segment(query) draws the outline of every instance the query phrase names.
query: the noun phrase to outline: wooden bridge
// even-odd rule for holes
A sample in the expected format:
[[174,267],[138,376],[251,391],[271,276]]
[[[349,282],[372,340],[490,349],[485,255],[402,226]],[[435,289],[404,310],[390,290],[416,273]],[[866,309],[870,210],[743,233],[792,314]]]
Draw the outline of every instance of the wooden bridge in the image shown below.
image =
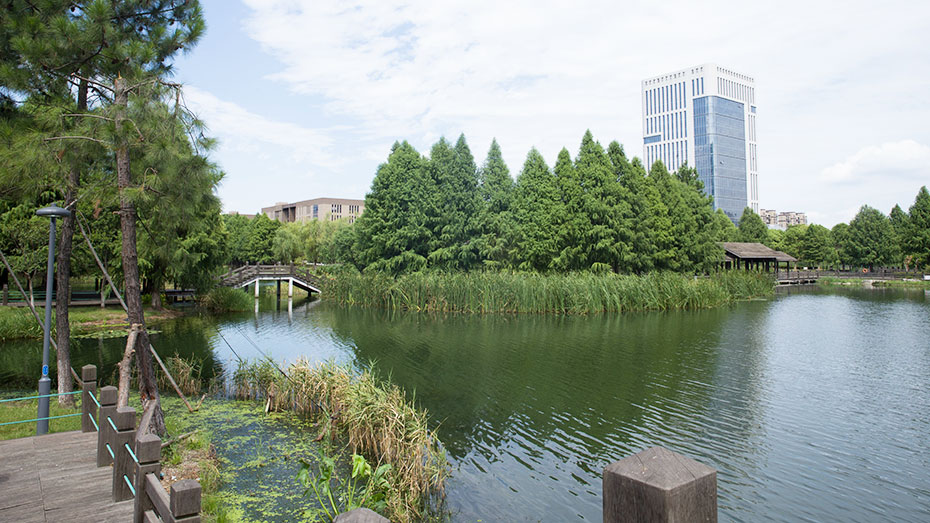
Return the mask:
[[230,271],[220,277],[220,284],[227,287],[240,288],[247,287],[254,284],[256,298],[259,294],[259,282],[264,281],[274,281],[278,282],[280,294],[280,282],[288,282],[288,296],[293,296],[293,286],[296,286],[310,293],[321,293],[324,285],[322,280],[303,267],[292,265],[245,265]]
[[776,283],[779,285],[790,285],[813,284],[821,277],[821,273],[819,271],[797,270],[790,270],[780,271],[776,270]]
[[145,522],[200,523],[201,485],[195,480],[181,480],[171,485],[169,496],[159,481],[161,450],[161,438],[147,431],[155,403],[145,410],[137,428],[135,408],[117,407],[117,388],[101,387],[99,402],[96,396],[96,366],[88,365],[82,368],[81,416],[82,430],[10,440],[0,442],[0,521],[32,523],[61,522],[85,523],[98,522]]

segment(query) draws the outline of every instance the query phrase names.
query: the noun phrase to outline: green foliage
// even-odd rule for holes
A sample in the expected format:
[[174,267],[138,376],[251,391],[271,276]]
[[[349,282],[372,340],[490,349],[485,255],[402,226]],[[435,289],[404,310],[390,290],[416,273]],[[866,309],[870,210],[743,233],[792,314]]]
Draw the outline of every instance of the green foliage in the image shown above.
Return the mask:
[[834,261],[835,257],[835,252],[833,248],[833,240],[830,230],[823,226],[815,224],[806,227],[800,243],[800,252],[799,260],[814,266],[823,266]]
[[651,310],[695,309],[718,306],[736,300],[772,294],[773,283],[769,276],[742,272],[720,273],[708,278],[695,278],[667,272],[653,272],[643,276],[628,276],[609,273],[595,274],[590,272],[541,274],[535,273],[502,273],[482,272],[445,274],[431,273],[417,273],[394,277],[381,274],[354,274],[346,272],[336,275],[326,293],[342,304],[369,306],[400,310],[478,313],[533,313],[586,314]]
[[[331,522],[338,514],[362,507],[368,508],[378,512],[384,512],[387,507],[386,501],[391,484],[388,478],[392,468],[390,464],[383,464],[373,471],[371,466],[363,456],[353,453],[351,457],[352,462],[351,473],[348,478],[340,479],[337,474],[335,460],[320,447],[317,458],[317,474],[312,473],[313,464],[301,458],[301,467],[296,479],[305,489],[305,497],[312,491],[319,507],[305,511],[303,516],[315,522],[320,516]],[[337,487],[332,485],[333,480],[337,481]]]
[[282,227],[282,223],[275,220],[272,220],[263,214],[258,214],[255,218],[250,221],[248,238],[245,248],[245,256],[249,262],[263,264],[273,263],[275,261],[274,244],[275,236],[278,230]]
[[897,256],[896,246],[894,240],[895,236],[890,220],[878,210],[866,205],[861,207],[855,218],[850,222],[849,231],[846,247],[853,264],[872,268],[876,266],[882,266],[893,262]]
[[483,202],[478,193],[478,172],[472,155],[463,134],[452,148],[443,138],[432,148],[427,168],[437,189],[437,207],[433,210],[438,212],[432,218],[432,231],[428,261],[431,267],[449,270],[469,270],[479,263],[478,251],[479,245],[475,241],[479,231],[479,222],[480,210]]
[[746,207],[739,221],[739,236],[741,242],[760,243],[764,242],[767,238],[767,228],[760,216],[755,213],[750,207]]
[[359,268],[386,272],[394,274],[424,269],[431,248],[433,226],[437,215],[436,204],[438,197],[436,183],[429,171],[440,161],[436,152],[451,157],[447,144],[444,148],[435,148],[434,157],[429,165],[413,147],[405,142],[394,144],[387,162],[379,167],[373,182],[371,192],[366,196],[365,211],[356,223],[356,262]]
[[546,164],[541,154],[534,148],[528,154],[514,191],[513,210],[514,219],[513,242],[514,249],[513,264],[523,270],[545,271],[552,268],[552,263],[560,248],[560,232],[564,219],[564,205],[560,197],[556,179]]
[[200,298],[201,305],[207,309],[214,312],[224,312],[247,311],[251,310],[254,302],[252,297],[243,290],[220,286],[216,286]]
[[914,263],[925,270],[930,266],[930,193],[925,185],[918,192],[914,204],[909,208],[908,224],[906,231],[906,237],[903,243],[907,254],[912,257]]
[[[716,225],[717,237],[717,242],[735,242],[739,241],[739,231],[735,224],[729,218],[722,209],[717,209],[714,214],[714,220]],[[768,238],[765,242],[767,246],[772,240],[771,234],[774,230],[770,229]]]
[[481,211],[478,221],[481,235],[477,245],[479,255],[487,267],[498,268],[508,265],[512,248],[512,230],[514,226],[513,205],[515,182],[503,160],[501,150],[496,140],[493,140],[484,165],[479,171],[479,194],[482,200]]

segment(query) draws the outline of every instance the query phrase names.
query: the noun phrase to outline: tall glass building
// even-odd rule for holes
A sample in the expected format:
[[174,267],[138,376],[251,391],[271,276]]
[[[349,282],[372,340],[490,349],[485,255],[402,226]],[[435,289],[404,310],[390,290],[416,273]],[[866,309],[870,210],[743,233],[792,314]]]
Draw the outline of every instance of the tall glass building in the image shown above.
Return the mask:
[[707,193],[713,197],[715,208],[721,209],[736,223],[747,205],[759,213],[755,89],[753,78],[712,64],[705,64],[643,80],[642,85],[644,159],[647,167],[661,160],[671,172],[686,163],[696,168]]

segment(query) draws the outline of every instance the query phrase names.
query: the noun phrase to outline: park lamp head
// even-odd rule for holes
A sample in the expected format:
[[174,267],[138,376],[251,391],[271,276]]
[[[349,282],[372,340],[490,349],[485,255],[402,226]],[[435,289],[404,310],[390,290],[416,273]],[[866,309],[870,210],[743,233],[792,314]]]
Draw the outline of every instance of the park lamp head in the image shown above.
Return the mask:
[[71,212],[54,204],[49,206],[41,208],[36,211],[36,216],[41,216],[55,218],[62,217],[60,218],[71,216]]

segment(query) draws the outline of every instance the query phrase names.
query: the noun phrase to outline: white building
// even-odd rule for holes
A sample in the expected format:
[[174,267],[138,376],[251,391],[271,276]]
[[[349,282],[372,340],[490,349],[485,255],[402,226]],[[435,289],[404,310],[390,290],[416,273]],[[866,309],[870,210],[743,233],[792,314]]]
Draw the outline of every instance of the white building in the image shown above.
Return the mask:
[[755,89],[754,78],[711,64],[705,64],[643,80],[642,85],[643,133],[644,140],[643,157],[647,168],[660,159],[671,172],[685,163],[696,168],[707,193],[713,197],[715,208],[721,208],[736,223],[747,205],[759,213]]

